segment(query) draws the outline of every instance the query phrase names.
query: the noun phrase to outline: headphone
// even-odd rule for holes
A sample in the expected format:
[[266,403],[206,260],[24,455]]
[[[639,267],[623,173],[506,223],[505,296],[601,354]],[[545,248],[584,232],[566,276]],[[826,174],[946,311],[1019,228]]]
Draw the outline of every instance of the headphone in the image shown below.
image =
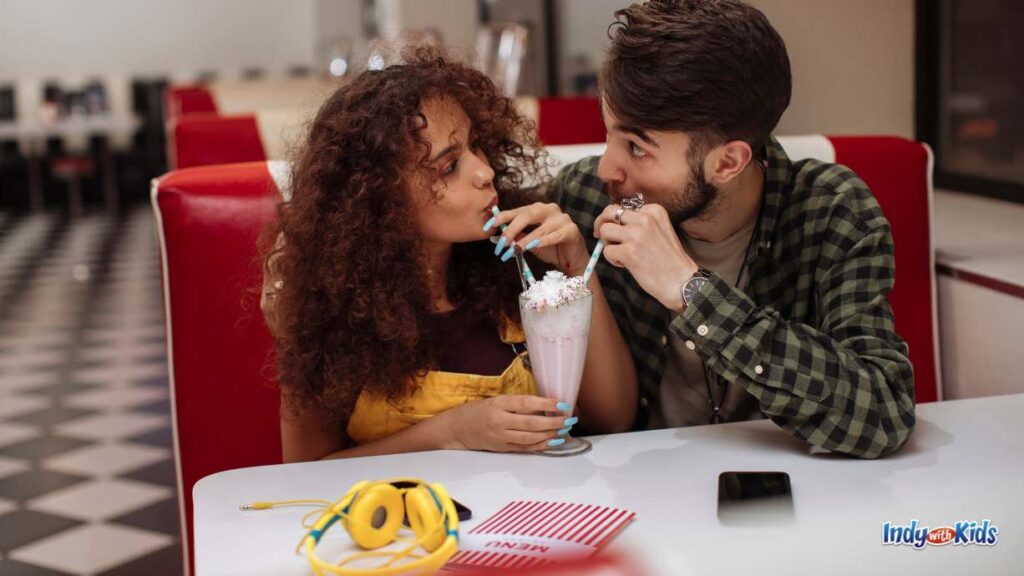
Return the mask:
[[[406,478],[393,478],[379,481],[362,481],[352,486],[343,498],[332,504],[323,502],[327,507],[304,535],[297,549],[303,549],[316,576],[331,574],[350,576],[386,576],[411,573],[428,574],[439,571],[457,550],[459,519],[454,505],[446,490],[441,484]],[[336,563],[327,562],[316,555],[315,550],[325,532],[337,522],[345,528],[355,543],[367,551],[352,555]],[[368,557],[389,557],[388,561],[375,568],[348,568],[345,564]],[[246,510],[263,509],[285,505],[310,503],[315,501],[283,501],[279,502],[259,502],[241,507]],[[410,543],[405,548],[395,551],[377,551],[377,549],[402,540]],[[399,538],[398,534],[406,518],[415,538]],[[420,547],[428,551],[426,555],[418,556],[413,552]],[[395,563],[406,557],[415,557],[413,561],[400,564]]]

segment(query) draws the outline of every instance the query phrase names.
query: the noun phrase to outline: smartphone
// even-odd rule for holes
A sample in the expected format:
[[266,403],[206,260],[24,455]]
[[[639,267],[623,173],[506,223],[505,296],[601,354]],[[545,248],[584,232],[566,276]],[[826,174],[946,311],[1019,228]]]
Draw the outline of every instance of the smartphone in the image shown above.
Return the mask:
[[751,526],[792,523],[794,514],[790,477],[786,472],[763,471],[742,472],[738,471],[729,471],[719,474],[718,495],[718,517],[722,524]]
[[[457,513],[458,518],[460,522],[467,521],[472,518],[472,510],[453,498],[451,498]],[[391,484],[398,488],[411,488],[417,484],[410,482],[396,481]],[[409,526],[408,519],[407,516],[402,523],[406,526]]]

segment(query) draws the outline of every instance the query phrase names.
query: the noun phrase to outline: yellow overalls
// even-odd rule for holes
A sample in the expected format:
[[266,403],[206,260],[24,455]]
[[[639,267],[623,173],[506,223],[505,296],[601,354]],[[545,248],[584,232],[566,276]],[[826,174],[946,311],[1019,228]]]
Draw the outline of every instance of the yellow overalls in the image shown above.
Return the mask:
[[[442,412],[473,400],[508,394],[519,395],[534,395],[538,391],[531,370],[524,364],[524,352],[518,355],[502,374],[493,376],[435,371],[431,371],[417,381],[414,392],[397,401],[389,401],[386,396],[361,392],[347,426],[348,437],[356,444],[364,444],[398,432]],[[520,325],[502,321],[499,331],[502,342],[511,345],[525,343],[525,335]]]

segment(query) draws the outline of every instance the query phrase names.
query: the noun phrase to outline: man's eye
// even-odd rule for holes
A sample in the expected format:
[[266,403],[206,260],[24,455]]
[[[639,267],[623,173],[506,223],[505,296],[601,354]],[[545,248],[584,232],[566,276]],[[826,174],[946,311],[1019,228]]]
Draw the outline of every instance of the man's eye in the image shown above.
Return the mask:
[[647,153],[633,142],[629,142],[629,149],[631,156],[637,158],[641,158],[646,157]]

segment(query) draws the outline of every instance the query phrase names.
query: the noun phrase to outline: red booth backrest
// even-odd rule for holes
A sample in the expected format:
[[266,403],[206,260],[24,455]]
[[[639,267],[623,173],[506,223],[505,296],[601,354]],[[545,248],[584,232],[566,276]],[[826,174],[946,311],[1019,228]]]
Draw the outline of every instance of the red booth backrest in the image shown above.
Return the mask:
[[215,114],[189,114],[169,121],[168,132],[169,142],[168,151],[171,168],[187,168],[200,166],[261,161],[268,160],[262,143],[256,117],[252,114],[229,116],[222,116]]
[[160,227],[171,362],[170,370],[175,444],[186,552],[190,560],[192,539],[192,487],[200,478],[223,470],[281,462],[278,416],[278,393],[272,378],[272,343],[258,306],[262,272],[256,257],[256,242],[261,227],[272,218],[273,208],[280,197],[265,162],[177,170],[156,181],[153,199]]
[[599,99],[591,97],[580,97],[578,98],[542,98],[538,100],[538,138],[546,146],[605,142],[606,133],[602,118]]
[[183,115],[197,113],[216,113],[217,109],[212,94],[207,88],[200,86],[171,86],[166,89],[165,100],[165,119],[169,120]]
[[897,333],[907,341],[915,374],[916,403],[934,402],[941,398],[941,380],[939,372],[937,310],[935,283],[934,247],[932,240],[931,152],[925,145],[902,138],[873,136],[829,136],[835,150],[836,162],[852,168],[870,188],[890,223],[895,247],[895,283],[889,299],[894,312]]
[[[169,117],[167,131],[169,164],[173,169],[209,165],[272,160],[267,151],[275,149],[275,142],[262,142],[258,123],[261,113],[265,114],[268,110],[236,115],[221,115],[197,103],[207,98],[211,108],[214,102],[208,91],[196,89],[194,94],[185,89],[179,89],[180,108],[191,112]],[[599,102],[596,98],[542,98],[537,100],[538,138],[547,146],[604,142],[605,134]],[[188,105],[189,97],[197,101]]]

